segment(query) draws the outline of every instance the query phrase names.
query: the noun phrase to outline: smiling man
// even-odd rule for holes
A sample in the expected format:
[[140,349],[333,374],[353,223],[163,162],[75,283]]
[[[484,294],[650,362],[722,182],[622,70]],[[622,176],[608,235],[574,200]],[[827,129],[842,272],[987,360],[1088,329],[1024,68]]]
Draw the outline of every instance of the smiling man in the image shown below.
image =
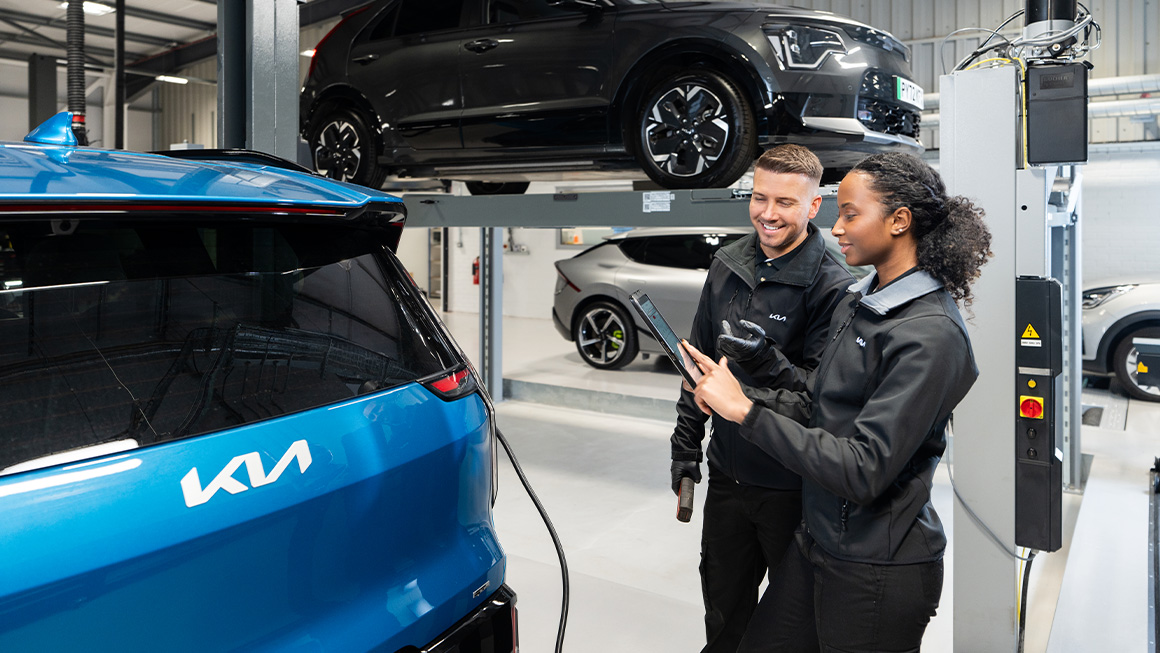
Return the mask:
[[[806,374],[818,365],[826,342],[831,314],[853,279],[828,250],[812,221],[820,206],[819,183],[824,169],[816,156],[803,146],[782,145],[765,152],[756,163],[749,213],[756,232],[716,251],[701,297],[689,342],[716,360],[725,353],[741,360],[775,360],[766,374],[754,378],[732,362],[729,369],[747,386],[804,389]],[[672,439],[672,486],[676,492],[683,476],[701,481],[700,461],[708,456],[709,484],[704,511],[700,572],[706,611],[706,652],[735,651],[757,603],[760,581],[777,567],[801,520],[801,478],[740,436],[737,425],[714,416],[710,443],[704,455],[701,446],[708,417],[695,405],[691,392],[683,391],[677,405],[678,419]],[[717,348],[723,321],[737,331],[745,320],[764,331],[764,337],[750,326],[748,340],[724,334],[723,351]]]

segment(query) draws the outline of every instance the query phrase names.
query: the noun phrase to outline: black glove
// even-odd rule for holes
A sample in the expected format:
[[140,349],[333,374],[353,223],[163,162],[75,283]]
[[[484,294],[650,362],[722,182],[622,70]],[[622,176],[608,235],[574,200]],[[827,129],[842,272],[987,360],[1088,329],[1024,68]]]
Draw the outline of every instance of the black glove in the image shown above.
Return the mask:
[[773,340],[767,337],[765,331],[758,325],[747,320],[739,320],[739,326],[749,333],[744,335],[734,335],[732,329],[726,320],[722,320],[722,333],[718,336],[716,345],[718,352],[732,360],[747,360],[763,356],[769,348],[774,346]]
[[679,461],[673,460],[671,466],[672,488],[675,494],[679,495],[681,481],[683,477],[690,477],[698,484],[701,480],[702,476],[699,468],[699,464],[695,461]]

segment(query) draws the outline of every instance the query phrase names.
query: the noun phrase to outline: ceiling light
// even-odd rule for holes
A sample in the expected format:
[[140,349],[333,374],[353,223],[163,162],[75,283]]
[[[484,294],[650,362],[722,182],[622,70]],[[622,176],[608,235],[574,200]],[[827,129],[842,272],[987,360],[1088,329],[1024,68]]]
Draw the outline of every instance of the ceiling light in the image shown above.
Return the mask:
[[189,83],[189,80],[185,78],[165,75],[159,75],[155,77],[155,80],[165,82],[184,85]]
[[309,57],[313,57],[315,54],[316,50],[314,49],[308,49],[306,50],[305,50],[300,53],[302,56]]
[[[83,4],[84,13],[91,15],[98,16],[106,15],[115,11],[114,7],[86,0]],[[60,7],[64,9],[67,9],[70,3],[66,0],[65,2],[61,2]]]

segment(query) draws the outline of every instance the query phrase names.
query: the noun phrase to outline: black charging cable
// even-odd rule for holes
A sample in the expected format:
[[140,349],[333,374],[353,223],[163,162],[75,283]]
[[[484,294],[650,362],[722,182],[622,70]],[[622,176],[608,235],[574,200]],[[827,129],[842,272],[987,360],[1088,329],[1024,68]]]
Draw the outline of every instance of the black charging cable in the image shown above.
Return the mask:
[[1020,603],[1018,634],[1018,642],[1017,649],[1018,653],[1023,653],[1024,649],[1024,638],[1027,619],[1027,601],[1029,578],[1032,564],[1037,552],[1032,550],[1027,557],[1022,582],[1022,587]]
[[562,576],[562,604],[555,648],[555,653],[562,653],[562,649],[566,626],[570,594],[568,570],[564,552],[561,543],[552,523],[538,497],[530,485],[510,445],[497,426],[496,434],[523,486],[538,511],[550,534],[559,559]]

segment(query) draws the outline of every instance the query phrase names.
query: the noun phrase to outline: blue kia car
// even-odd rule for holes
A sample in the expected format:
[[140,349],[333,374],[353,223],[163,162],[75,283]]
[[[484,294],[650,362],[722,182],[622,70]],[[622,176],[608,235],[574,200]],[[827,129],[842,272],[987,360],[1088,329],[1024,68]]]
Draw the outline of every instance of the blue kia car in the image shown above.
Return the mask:
[[184,157],[77,148],[65,112],[36,130],[22,143],[0,143],[0,589],[0,651],[516,651],[515,594],[504,584],[505,558],[492,524],[497,454],[492,407],[467,360],[393,254],[404,223],[404,205],[393,196],[316,176],[260,153],[193,152]]

